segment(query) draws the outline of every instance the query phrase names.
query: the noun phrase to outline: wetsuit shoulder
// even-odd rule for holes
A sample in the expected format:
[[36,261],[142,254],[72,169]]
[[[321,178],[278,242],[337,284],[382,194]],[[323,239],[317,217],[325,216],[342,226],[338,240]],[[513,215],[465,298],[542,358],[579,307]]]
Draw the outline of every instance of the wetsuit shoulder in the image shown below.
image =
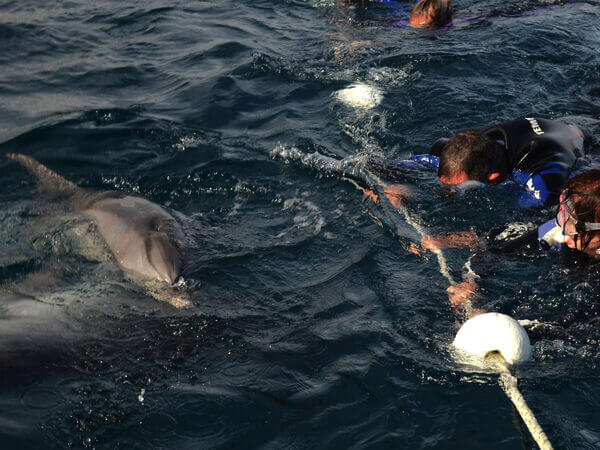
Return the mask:
[[522,191],[518,201],[521,208],[531,208],[549,206],[553,205],[557,203],[561,192],[569,176],[570,170],[562,164],[550,162],[538,172],[534,174],[514,170],[512,176],[513,181],[521,187]]
[[554,204],[558,201],[558,197],[568,178],[571,170],[576,166],[578,158],[583,156],[583,132],[577,127],[559,121],[527,117],[479,129],[492,138],[504,141],[507,158],[509,165],[513,171],[512,178],[524,191],[519,199],[520,206],[525,208],[547,206]]

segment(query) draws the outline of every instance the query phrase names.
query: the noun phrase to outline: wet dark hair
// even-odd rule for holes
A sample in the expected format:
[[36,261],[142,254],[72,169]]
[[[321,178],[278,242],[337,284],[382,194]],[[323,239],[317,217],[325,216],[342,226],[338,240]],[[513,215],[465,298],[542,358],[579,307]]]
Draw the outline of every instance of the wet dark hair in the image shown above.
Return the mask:
[[488,183],[488,176],[490,173],[497,172],[504,174],[508,171],[506,156],[500,145],[488,136],[476,130],[468,130],[457,134],[450,139],[443,148],[440,155],[440,161],[438,169],[438,178],[443,177],[452,177],[462,172],[466,174],[469,180],[473,180]]
[[[571,199],[574,211],[569,211],[577,221],[593,223],[600,223],[600,169],[591,169],[577,175],[568,181],[563,191],[563,202]],[[580,244],[582,249],[586,248],[594,236],[600,234],[600,231],[584,231],[577,234],[575,238],[580,240]]]
[[452,10],[450,0],[420,0],[413,8],[411,14],[411,18],[414,16],[426,16],[429,20],[427,26],[433,28],[442,27],[452,20]]

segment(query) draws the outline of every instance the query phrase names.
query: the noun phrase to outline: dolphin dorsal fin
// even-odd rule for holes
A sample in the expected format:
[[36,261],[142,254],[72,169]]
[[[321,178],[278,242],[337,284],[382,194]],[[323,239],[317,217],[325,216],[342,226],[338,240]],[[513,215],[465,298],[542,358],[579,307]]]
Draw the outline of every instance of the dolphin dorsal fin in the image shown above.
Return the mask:
[[65,198],[83,190],[78,186],[40,163],[34,159],[25,155],[16,153],[8,153],[5,157],[17,162],[25,168],[30,174],[36,178],[39,187],[45,192],[53,196]]

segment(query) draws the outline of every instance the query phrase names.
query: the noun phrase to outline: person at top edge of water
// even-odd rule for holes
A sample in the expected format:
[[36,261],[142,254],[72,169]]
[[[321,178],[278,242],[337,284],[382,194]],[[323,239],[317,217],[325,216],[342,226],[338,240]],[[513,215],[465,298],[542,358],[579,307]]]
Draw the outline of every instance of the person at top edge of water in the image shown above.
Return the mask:
[[[450,302],[454,307],[459,307],[477,298],[482,278],[494,268],[502,256],[526,249],[537,251],[560,251],[587,263],[600,261],[600,169],[588,169],[569,180],[559,196],[558,210],[555,217],[532,230],[513,239],[507,239],[503,236],[506,232],[500,233],[495,231],[488,234],[486,238],[478,241],[463,239],[461,245],[482,249],[470,257],[465,266],[462,282],[447,289]],[[437,249],[452,247],[460,247],[455,239],[425,236],[422,243],[424,248],[433,251]]]
[[[396,21],[391,25],[397,28],[410,27],[420,29],[439,29],[448,28],[452,23],[452,9],[450,0],[419,0],[413,7],[408,19],[404,18]],[[341,58],[352,58],[358,55],[366,55],[371,42],[367,40],[356,40],[342,43],[336,46],[329,52],[325,54],[326,58],[330,57]],[[344,0],[337,4],[343,6],[355,5],[362,7],[375,4],[392,9],[397,14],[401,16],[406,16],[408,7],[405,3],[394,0]]]
[[[408,23],[412,28],[438,28],[443,27],[451,22],[452,18],[452,9],[450,0],[419,0],[412,9]],[[343,0],[340,5],[358,4],[363,5],[371,3],[381,4],[381,5],[393,7],[403,4],[394,0]]]
[[420,0],[413,8],[409,20],[409,25],[414,28],[440,28],[449,24],[452,19],[452,9],[450,0]]
[[[520,190],[518,203],[521,208],[548,207],[557,203],[559,195],[567,180],[571,171],[584,154],[584,133],[579,127],[554,120],[540,119],[528,117],[460,132],[451,138],[440,138],[431,148],[429,154],[416,155],[406,160],[393,160],[383,162],[382,175],[390,179],[407,171],[423,168],[437,169],[437,176],[441,184],[457,189],[497,185],[512,181]],[[385,189],[384,194],[395,208],[399,208],[404,198],[409,196],[409,190],[403,185],[393,184]]]

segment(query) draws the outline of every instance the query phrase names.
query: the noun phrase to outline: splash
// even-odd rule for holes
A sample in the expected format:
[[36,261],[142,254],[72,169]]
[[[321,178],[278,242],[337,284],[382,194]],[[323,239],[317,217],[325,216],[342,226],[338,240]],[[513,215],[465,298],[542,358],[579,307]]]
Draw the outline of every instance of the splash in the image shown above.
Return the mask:
[[371,109],[379,105],[383,99],[383,96],[380,90],[373,86],[361,83],[356,83],[335,93],[336,96],[340,101],[346,105],[356,109],[366,110]]

